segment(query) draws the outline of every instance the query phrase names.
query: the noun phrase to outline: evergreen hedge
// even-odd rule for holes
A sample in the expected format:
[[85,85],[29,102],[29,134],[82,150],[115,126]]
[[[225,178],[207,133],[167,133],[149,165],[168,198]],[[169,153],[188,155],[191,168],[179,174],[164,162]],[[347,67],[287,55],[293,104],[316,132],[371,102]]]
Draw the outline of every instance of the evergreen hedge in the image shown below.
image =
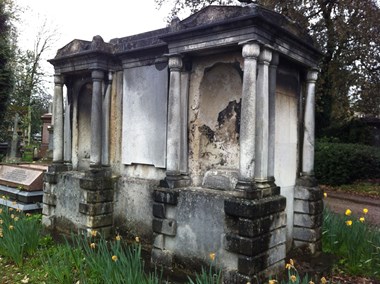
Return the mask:
[[320,184],[335,185],[350,184],[357,180],[374,179],[380,178],[380,149],[377,147],[368,146],[360,144],[350,144],[323,142],[317,142],[315,150],[315,174]]

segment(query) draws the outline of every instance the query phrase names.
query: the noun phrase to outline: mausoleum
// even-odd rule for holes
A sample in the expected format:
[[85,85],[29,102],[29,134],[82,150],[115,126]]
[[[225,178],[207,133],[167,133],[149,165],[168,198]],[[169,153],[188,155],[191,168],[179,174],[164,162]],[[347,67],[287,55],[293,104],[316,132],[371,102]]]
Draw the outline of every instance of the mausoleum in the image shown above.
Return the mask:
[[63,232],[96,230],[107,234],[118,233],[138,236],[151,251],[151,261],[167,267],[207,265],[209,253],[216,253],[216,264],[225,270],[224,282],[229,283],[245,283],[257,275],[269,274],[284,267],[284,260],[288,251],[296,247],[313,254],[320,249],[322,214],[322,194],[314,178],[314,90],[318,72],[316,68],[320,53],[314,46],[312,39],[293,22],[281,15],[256,5],[241,6],[210,6],[181,21],[176,19],[166,28],[104,42],[100,36],[95,36],[92,41],[74,40],[59,50],[50,63],[54,65],[55,73],[53,124],[53,162],[45,176],[44,189],[43,222],[46,227]]

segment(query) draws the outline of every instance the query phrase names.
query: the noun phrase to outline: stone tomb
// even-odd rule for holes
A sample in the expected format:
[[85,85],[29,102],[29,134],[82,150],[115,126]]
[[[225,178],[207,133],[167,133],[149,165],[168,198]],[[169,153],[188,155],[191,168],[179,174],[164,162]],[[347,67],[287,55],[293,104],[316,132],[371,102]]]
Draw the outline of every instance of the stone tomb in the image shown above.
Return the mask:
[[43,177],[47,167],[43,165],[26,164],[24,165],[0,165],[0,192],[1,196],[0,200],[0,204],[25,211],[33,211],[42,209],[39,203],[42,203],[43,190],[42,192],[43,184]]
[[224,270],[224,283],[248,283],[258,276],[272,275],[283,270],[287,252],[293,247],[312,254],[319,251],[321,242],[322,194],[314,178],[314,155],[315,85],[320,54],[309,35],[285,17],[256,5],[241,6],[209,6],[181,21],[174,21],[166,28],[114,39],[107,43],[98,35],[92,41],[74,40],[58,50],[54,59],[49,60],[54,66],[53,162],[45,176],[42,223],[49,229],[63,232],[82,231],[116,232],[128,236],[131,232],[150,248],[152,262],[169,268],[184,267],[193,271],[209,265],[209,253],[216,253],[216,265]]

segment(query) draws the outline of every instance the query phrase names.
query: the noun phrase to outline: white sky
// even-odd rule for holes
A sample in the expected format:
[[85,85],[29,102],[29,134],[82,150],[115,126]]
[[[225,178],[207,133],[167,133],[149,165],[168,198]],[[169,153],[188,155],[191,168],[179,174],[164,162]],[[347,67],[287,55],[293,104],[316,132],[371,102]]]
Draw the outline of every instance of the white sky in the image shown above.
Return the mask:
[[[20,33],[19,38],[19,46],[24,49],[33,49],[34,40],[40,28],[45,20],[51,28],[57,30],[58,38],[51,50],[45,55],[46,59],[54,58],[57,50],[65,45],[74,39],[91,40],[96,35],[100,35],[107,42],[113,38],[122,37],[165,27],[166,25],[165,18],[168,14],[170,10],[170,6],[168,5],[157,11],[154,0],[80,0],[13,0],[19,7],[27,9],[20,15],[21,21],[18,29]],[[53,69],[50,64],[46,64],[47,72],[53,74]]]

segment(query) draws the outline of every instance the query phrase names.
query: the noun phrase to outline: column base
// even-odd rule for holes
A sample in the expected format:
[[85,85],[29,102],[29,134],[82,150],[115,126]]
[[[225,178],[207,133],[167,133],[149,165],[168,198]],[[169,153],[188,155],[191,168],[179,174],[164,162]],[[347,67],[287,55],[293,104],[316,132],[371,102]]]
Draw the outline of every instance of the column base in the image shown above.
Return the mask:
[[252,181],[238,180],[237,184],[236,185],[235,190],[242,194],[242,198],[251,199],[257,199],[261,198],[261,192],[258,190],[254,181]]
[[270,177],[266,179],[255,179],[256,186],[259,191],[261,191],[261,198],[263,198],[276,195],[280,195],[280,187],[279,187],[275,184],[275,180],[274,177]]

